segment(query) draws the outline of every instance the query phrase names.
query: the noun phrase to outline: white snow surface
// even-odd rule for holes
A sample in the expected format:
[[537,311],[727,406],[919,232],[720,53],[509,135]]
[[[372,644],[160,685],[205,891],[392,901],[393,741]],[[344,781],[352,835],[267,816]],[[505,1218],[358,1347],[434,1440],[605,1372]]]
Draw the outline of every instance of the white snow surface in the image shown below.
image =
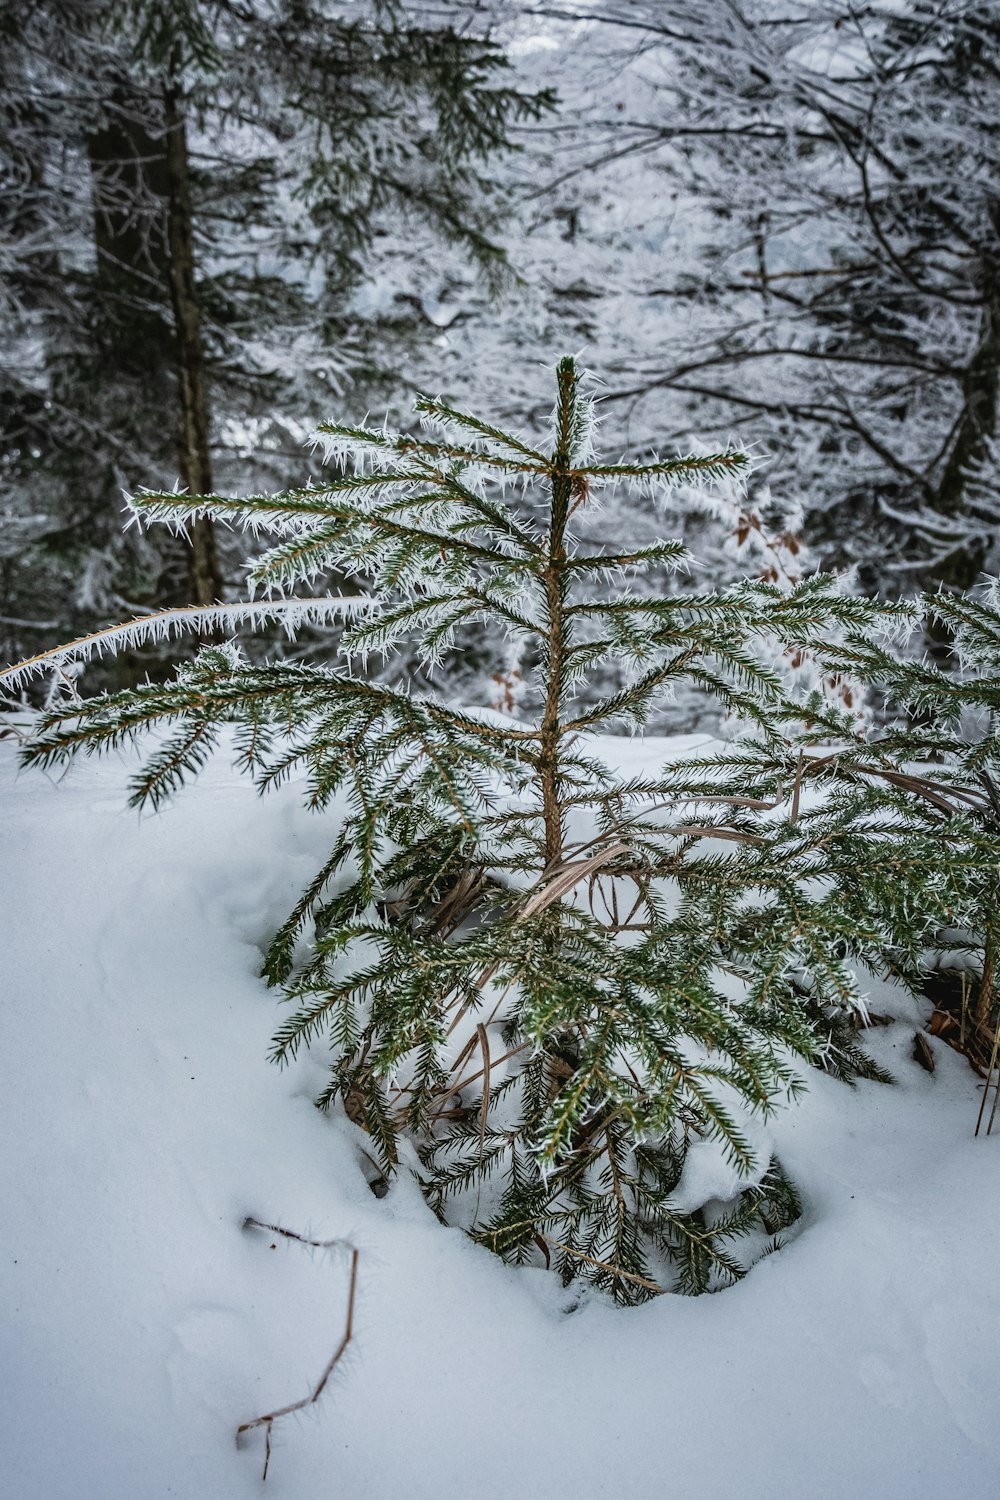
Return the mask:
[[[8,1500],[240,1500],[253,1496],[501,1500],[511,1494],[555,1500],[651,1500],[688,1493],[745,1500],[993,1499],[999,1470],[1000,1286],[994,1269],[1000,1217],[1000,1137],[973,1139],[978,1086],[964,1060],[934,1040],[934,1075],[910,1061],[916,1011],[898,996],[873,998],[904,1018],[867,1039],[900,1082],[849,1088],[813,1072],[806,1102],[785,1112],[771,1133],[807,1204],[800,1231],[732,1290],[695,1300],[671,1295],[626,1312],[590,1297],[574,1310],[553,1276],[510,1268],[433,1218],[412,1181],[399,1180],[381,1201],[368,1190],[360,1130],[311,1106],[324,1074],[314,1059],[282,1073],[265,1060],[279,1005],[258,977],[262,946],[330,847],[331,821],[305,811],[294,785],[263,799],[220,758],[162,814],[140,816],[125,806],[126,757],[82,763],[60,779],[17,770],[14,746],[0,742],[2,967],[0,1253],[2,1340],[0,1496]],[[318,1404],[275,1425],[270,1473],[262,1490],[263,1437],[236,1449],[236,1424],[308,1393],[343,1331],[349,1260],[241,1226],[248,1215],[318,1238],[346,1238],[361,1251],[354,1339]],[[662,760],[665,742],[618,742],[622,761]]]

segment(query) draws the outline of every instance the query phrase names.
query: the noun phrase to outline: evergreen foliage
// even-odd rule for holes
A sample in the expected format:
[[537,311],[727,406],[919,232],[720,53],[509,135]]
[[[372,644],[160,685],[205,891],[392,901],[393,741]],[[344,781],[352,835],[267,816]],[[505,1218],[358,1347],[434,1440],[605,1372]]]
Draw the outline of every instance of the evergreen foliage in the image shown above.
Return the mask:
[[881,687],[894,714],[874,748],[845,757],[841,770],[843,813],[860,828],[879,816],[905,828],[915,842],[929,846],[932,899],[924,898],[926,913],[939,923],[933,945],[957,956],[963,948],[972,985],[963,1028],[971,1057],[995,1065],[1000,923],[1000,582],[994,578],[965,595],[942,591],[924,597],[925,614],[934,636],[948,639],[960,670],[944,673],[926,661],[902,660],[867,643],[857,654],[857,664],[867,680]]
[[[837,891],[854,933],[869,932],[869,963],[920,993],[935,956],[946,952],[965,969],[970,983],[962,1017],[963,1046],[976,1061],[995,1063],[997,968],[1000,937],[1000,584],[994,579],[965,595],[941,591],[923,597],[922,618],[935,636],[949,639],[958,669],[946,671],[863,633],[832,646],[825,658],[828,669],[865,683],[882,697],[877,731],[853,724],[814,695],[800,735],[783,748],[765,736],[744,740],[737,750],[690,762],[671,779],[674,790],[695,796],[700,790],[771,798],[790,782],[795,785],[796,816],[784,835],[812,849],[812,877]],[[834,1060],[849,1054],[850,1043],[831,1035]],[[865,1072],[852,1057],[852,1071]]]
[[[742,483],[750,465],[742,452],[605,464],[593,455],[594,407],[571,357],[559,362],[552,433],[538,445],[436,399],[419,399],[420,433],[328,424],[321,429],[331,470],[300,489],[236,499],[143,491],[132,502],[137,519],[181,527],[202,515],[268,533],[273,542],[251,567],[250,590],[281,597],[325,574],[366,579],[369,589],[344,636],[344,666],[249,662],[235,645],[206,647],[173,678],[50,710],[25,755],[37,766],[119,746],[154,728],[164,732],[132,787],[133,802],[157,806],[202,765],[225,725],[233,726],[237,761],[262,789],[302,776],[309,804],[336,826],[331,851],[269,947],[264,973],[289,1002],[272,1050],[279,1063],[326,1039],[333,1061],[322,1105],[341,1104],[367,1132],[386,1177],[412,1166],[436,1212],[511,1262],[553,1265],[565,1282],[588,1282],[629,1304],[668,1288],[699,1293],[735,1280],[798,1214],[797,1194],[776,1160],[759,1160],[752,1123],[801,1090],[804,1061],[878,1077],[853,1037],[865,1007],[857,966],[916,972],[918,939],[963,878],[931,871],[935,836],[852,801],[813,811],[802,804],[803,770],[831,739],[862,747],[857,718],[816,691],[798,701],[757,645],[811,653],[822,672],[844,672],[890,659],[876,632],[911,620],[909,609],[852,598],[832,577],[810,576],[785,589],[757,579],[714,592],[668,594],[666,576],[686,561],[676,541],[626,551],[587,542],[589,519],[604,492]],[[658,774],[628,775],[605,763],[598,731],[635,729],[682,684],[694,684],[749,728],[723,763],[676,762]],[[461,632],[486,625],[501,657],[526,677],[520,717],[465,707],[367,665],[404,647],[417,650],[429,675]],[[715,1141],[734,1170],[732,1197],[699,1200],[687,1171],[693,1144]],[[621,686],[585,704],[577,690],[609,660],[621,670]],[[890,852],[876,870],[868,857],[873,837]],[[908,915],[927,897],[930,915]]]

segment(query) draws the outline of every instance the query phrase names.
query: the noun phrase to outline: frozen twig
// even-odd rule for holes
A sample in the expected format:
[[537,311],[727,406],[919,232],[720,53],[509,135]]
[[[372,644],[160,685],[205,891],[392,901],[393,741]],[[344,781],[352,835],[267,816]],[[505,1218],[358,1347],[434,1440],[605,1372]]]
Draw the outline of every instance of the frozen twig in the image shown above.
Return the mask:
[[274,1421],[310,1406],[319,1400],[335,1367],[345,1352],[352,1338],[359,1252],[357,1248],[339,1239],[323,1241],[312,1239],[276,1225],[262,1222],[251,1216],[244,1221],[244,1228],[255,1228],[279,1235],[307,1246],[324,1250],[340,1247],[351,1249],[350,1278],[344,1330],[337,1346],[312,1391],[304,1397],[245,1422],[237,1428],[236,1438],[238,1446],[244,1434],[258,1427],[265,1429],[265,1458],[262,1479],[266,1481],[271,1455],[271,1434]]

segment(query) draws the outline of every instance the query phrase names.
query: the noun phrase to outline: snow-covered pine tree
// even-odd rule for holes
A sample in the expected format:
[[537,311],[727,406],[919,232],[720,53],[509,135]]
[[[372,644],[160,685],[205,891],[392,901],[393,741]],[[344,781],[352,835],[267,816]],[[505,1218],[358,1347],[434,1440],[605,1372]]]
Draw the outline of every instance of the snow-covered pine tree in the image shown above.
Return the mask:
[[[366,577],[370,586],[343,641],[349,666],[248,662],[234,645],[205,648],[174,677],[49,711],[25,756],[38,766],[122,745],[150,729],[170,728],[133,783],[133,801],[157,805],[196,770],[229,724],[238,763],[264,788],[301,775],[310,805],[332,822],[330,854],[269,947],[264,971],[291,1007],[273,1042],[279,1063],[326,1037],[334,1054],[323,1106],[338,1102],[367,1132],[386,1177],[411,1165],[437,1213],[510,1261],[553,1264],[565,1282],[588,1281],[628,1304],[670,1287],[698,1293],[737,1278],[798,1214],[796,1194],[752,1124],[801,1088],[799,1059],[822,1060],[864,1002],[848,960],[878,938],[837,889],[815,886],[816,850],[796,832],[798,789],[793,780],[767,798],[708,787],[675,792],[669,774],[633,775],[597,731],[638,726],[679,684],[693,682],[718,699],[785,763],[787,737],[805,711],[753,650],[757,636],[817,654],[894,610],[848,596],[833,579],[814,575],[783,589],[760,578],[698,595],[635,590],[628,580],[681,567],[685,550],[672,540],[629,551],[587,542],[593,513],[606,489],[665,490],[679,483],[740,484],[749,462],[741,452],[606,464],[593,456],[594,408],[571,357],[558,364],[553,433],[540,447],[438,400],[420,399],[421,434],[331,424],[321,429],[333,473],[296,490],[238,499],[144,492],[133,500],[137,518],[180,526],[201,515],[277,534],[250,572],[251,589],[278,596],[245,612],[322,609],[287,596],[315,576]],[[467,707],[365,668],[369,659],[415,640],[428,672],[466,627],[486,621],[502,658],[525,676],[524,719]],[[708,1149],[727,1159],[732,1175],[722,1202],[686,1168]],[[589,705],[575,690],[609,658],[628,669],[618,690]],[[843,727],[849,717],[823,701],[828,726]]]

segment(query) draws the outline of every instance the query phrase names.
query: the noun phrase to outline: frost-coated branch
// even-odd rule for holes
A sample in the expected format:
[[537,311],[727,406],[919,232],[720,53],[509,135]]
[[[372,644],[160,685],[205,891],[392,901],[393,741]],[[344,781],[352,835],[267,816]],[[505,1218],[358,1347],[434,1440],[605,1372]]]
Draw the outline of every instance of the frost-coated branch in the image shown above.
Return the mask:
[[99,630],[70,643],[44,652],[0,671],[0,688],[10,692],[17,691],[34,678],[50,670],[69,665],[84,665],[93,658],[177,638],[188,633],[212,633],[231,630],[240,626],[280,622],[290,637],[303,627],[327,623],[330,619],[364,612],[378,605],[377,600],[365,595],[301,599],[292,598],[217,604],[209,606],[186,606],[159,611],[124,623]]

